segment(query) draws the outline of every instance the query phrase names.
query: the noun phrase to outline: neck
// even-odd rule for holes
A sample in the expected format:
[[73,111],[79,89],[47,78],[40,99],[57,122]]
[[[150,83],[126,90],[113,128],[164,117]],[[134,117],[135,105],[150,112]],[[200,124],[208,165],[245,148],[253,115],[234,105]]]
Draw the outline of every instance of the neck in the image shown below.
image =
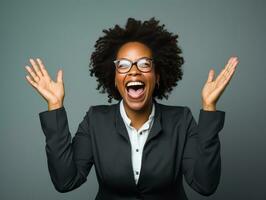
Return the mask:
[[124,104],[125,111],[128,117],[131,121],[131,126],[132,126],[137,129],[138,129],[148,120],[150,113],[151,115],[152,109],[152,98],[151,100],[143,109],[139,110],[134,110],[130,109],[127,105],[126,106],[124,100],[123,102],[123,106]]

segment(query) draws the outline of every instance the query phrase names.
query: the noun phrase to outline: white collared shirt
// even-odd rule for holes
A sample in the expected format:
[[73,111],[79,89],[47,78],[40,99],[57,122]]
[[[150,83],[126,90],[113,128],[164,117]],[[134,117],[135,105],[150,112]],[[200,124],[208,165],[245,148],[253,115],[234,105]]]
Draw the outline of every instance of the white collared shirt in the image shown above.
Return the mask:
[[128,134],[130,139],[131,145],[131,153],[132,165],[135,181],[137,185],[139,177],[139,176],[141,168],[141,164],[143,149],[145,143],[148,137],[149,132],[152,126],[154,120],[155,106],[153,102],[153,104],[151,113],[148,120],[137,130],[133,127],[130,125],[131,121],[128,117],[125,111],[125,109],[123,103],[123,98],[120,103],[120,113],[126,126]]

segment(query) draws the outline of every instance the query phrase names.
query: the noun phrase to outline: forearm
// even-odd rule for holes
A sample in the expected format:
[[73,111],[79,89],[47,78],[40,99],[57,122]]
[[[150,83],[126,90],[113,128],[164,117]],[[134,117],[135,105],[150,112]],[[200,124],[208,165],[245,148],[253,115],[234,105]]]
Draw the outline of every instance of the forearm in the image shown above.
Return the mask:
[[220,181],[221,167],[220,145],[219,139],[214,138],[207,142],[200,142],[199,147],[198,157],[196,161],[195,160],[195,164],[193,172],[193,179],[192,183],[196,189],[197,187],[199,192],[204,195],[210,195],[214,193]]
[[220,143],[219,136],[218,132],[222,129],[224,122],[224,112],[216,110],[215,111],[211,110],[201,110],[199,118],[198,127],[198,135],[197,140],[199,149],[198,154],[198,158],[195,163],[194,172],[194,178],[195,184],[200,184],[204,192],[212,194],[216,189],[219,183],[221,171]]
[[198,192],[204,195],[209,195],[213,193],[216,189],[219,183],[221,171],[220,143],[218,132],[222,129],[224,122],[224,118],[225,112],[221,111],[206,111],[201,108],[198,126],[189,110],[188,117],[189,124],[188,131],[188,137],[184,153],[183,162],[183,170],[184,170],[186,179],[189,184],[194,189]]
[[65,111],[63,107],[47,112],[40,113],[40,117],[42,128],[46,138],[46,151],[48,166],[49,171],[51,179],[57,191],[62,192],[66,192],[74,189],[83,183],[85,180],[78,171],[76,165],[74,161],[73,151],[73,147],[71,143],[71,136],[68,125],[67,118]]

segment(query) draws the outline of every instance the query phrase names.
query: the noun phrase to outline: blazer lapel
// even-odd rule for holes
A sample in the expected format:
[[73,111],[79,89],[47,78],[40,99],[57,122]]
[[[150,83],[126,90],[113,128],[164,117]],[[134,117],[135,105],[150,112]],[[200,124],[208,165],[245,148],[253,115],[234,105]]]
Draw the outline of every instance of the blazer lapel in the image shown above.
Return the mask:
[[[144,145],[143,150],[143,154],[145,154],[145,148],[151,140],[157,136],[161,133],[162,133],[161,115],[161,105],[159,104],[154,100],[155,106],[155,112],[153,124],[150,131],[147,139]],[[147,182],[150,181],[146,178],[145,177],[145,165],[149,164],[144,162],[146,161],[144,160],[143,159],[144,156],[142,154],[141,167],[141,168],[137,185],[143,185],[143,181],[145,182],[146,180],[146,184],[150,184]]]
[[121,100],[116,104],[115,108],[116,116],[116,127],[117,133],[119,133],[130,145],[130,140],[128,135],[127,130],[122,117],[120,113],[120,104]]
[[[145,145],[153,138],[158,135],[161,131],[161,110],[160,105],[154,98],[153,101],[155,105],[155,110],[154,121],[149,134],[146,142]],[[116,104],[115,108],[116,112],[116,125],[117,133],[119,133],[130,145],[130,140],[128,135],[127,130],[121,115],[120,112],[120,101]]]
[[155,112],[153,124],[149,133],[147,140],[146,140],[144,148],[145,148],[146,144],[152,139],[158,135],[160,133],[161,133],[162,128],[161,121],[161,109],[160,104],[157,103],[155,99],[153,99],[153,101],[155,105]]
[[[145,146],[154,138],[159,134],[162,133],[161,116],[161,106],[154,98],[153,101],[155,104],[155,111],[153,124],[150,130],[148,137],[146,141],[143,150],[143,154],[145,150]],[[120,113],[120,100],[119,103],[117,103],[115,107],[116,115],[116,129],[118,134],[120,134],[129,144],[131,148],[131,146],[130,141],[127,130],[122,117]],[[140,184],[145,180],[145,173],[144,169],[145,169],[143,165],[145,165],[145,164],[142,159],[140,175],[139,177],[138,184],[133,184],[136,186]],[[131,173],[133,180],[132,178],[133,183],[135,183],[134,178],[134,174],[130,172],[130,175]],[[130,159],[131,161],[131,156]]]

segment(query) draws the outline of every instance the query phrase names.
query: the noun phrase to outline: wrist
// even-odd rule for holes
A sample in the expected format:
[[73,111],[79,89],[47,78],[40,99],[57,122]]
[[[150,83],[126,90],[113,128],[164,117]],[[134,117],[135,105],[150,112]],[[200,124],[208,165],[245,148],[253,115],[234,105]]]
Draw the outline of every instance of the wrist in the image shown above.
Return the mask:
[[48,104],[48,111],[54,110],[62,107],[64,105],[61,103],[56,103],[54,104]]
[[216,111],[216,105],[207,105],[203,104],[202,107],[203,110],[208,111]]

